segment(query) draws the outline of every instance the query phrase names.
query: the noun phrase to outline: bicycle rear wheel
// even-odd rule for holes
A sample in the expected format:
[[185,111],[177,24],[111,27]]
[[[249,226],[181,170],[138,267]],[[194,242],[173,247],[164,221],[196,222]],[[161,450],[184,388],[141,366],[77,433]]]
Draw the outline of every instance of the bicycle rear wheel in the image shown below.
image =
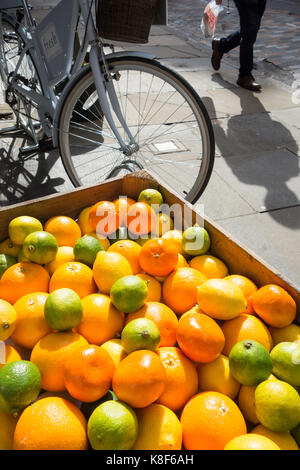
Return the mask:
[[[59,127],[59,146],[62,159],[67,172],[75,186],[98,183],[110,177],[122,174],[142,168],[148,170],[162,179],[173,189],[193,204],[205,189],[212,171],[214,159],[214,134],[208,114],[199,96],[182,77],[155,61],[145,59],[124,57],[109,60],[109,68],[114,80],[115,88],[124,118],[139,147],[138,151],[128,158],[124,155],[103,114],[90,69],[80,78],[66,98],[61,111]],[[113,115],[118,129],[125,141],[128,139],[114,112]]]
[[[24,44],[25,40],[22,33],[22,25],[14,18],[7,15],[3,15],[2,28],[3,41],[1,46],[2,52],[2,61],[0,61],[0,73],[5,89],[9,88],[13,72],[16,70]],[[37,106],[31,101],[17,95],[13,91],[10,95],[10,105],[15,115],[17,125],[21,125],[28,135],[33,139],[40,140],[44,135],[38,113]],[[25,54],[23,59],[19,65],[17,72],[20,77],[20,83],[30,89],[42,94],[40,80],[29,52]],[[29,85],[25,85],[26,80]]]

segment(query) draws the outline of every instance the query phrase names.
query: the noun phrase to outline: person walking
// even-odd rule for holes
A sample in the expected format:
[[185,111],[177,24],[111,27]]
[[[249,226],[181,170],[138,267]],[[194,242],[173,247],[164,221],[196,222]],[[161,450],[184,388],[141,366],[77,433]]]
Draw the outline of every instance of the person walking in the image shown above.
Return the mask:
[[[240,46],[240,66],[237,84],[242,87],[254,91],[261,91],[261,85],[256,82],[252,74],[253,66],[253,50],[266,6],[266,0],[233,0],[238,10],[240,18],[240,30],[231,34],[227,37],[213,39],[212,44],[213,53],[211,59],[212,66],[215,70],[219,70],[221,64],[221,60],[224,54],[237,47]],[[216,4],[222,5],[222,0],[216,0]]]

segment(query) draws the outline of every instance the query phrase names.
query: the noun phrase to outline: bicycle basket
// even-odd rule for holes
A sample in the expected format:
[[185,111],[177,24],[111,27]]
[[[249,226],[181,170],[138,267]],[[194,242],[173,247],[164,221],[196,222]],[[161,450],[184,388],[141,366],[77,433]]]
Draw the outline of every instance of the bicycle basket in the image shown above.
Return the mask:
[[97,18],[97,25],[99,34],[102,38],[116,41],[120,41],[134,43],[147,43],[156,8],[157,0],[98,0]]

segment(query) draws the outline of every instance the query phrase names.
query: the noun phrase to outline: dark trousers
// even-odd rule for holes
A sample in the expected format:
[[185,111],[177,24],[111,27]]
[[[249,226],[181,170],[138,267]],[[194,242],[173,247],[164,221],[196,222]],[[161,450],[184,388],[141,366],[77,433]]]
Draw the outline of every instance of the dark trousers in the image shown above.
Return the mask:
[[240,46],[240,76],[250,75],[253,68],[253,49],[257,34],[260,28],[261,20],[265,10],[267,0],[234,0],[236,6],[238,10],[240,18],[240,30],[231,34],[226,38],[221,38],[220,45],[220,52],[226,53],[238,46]]

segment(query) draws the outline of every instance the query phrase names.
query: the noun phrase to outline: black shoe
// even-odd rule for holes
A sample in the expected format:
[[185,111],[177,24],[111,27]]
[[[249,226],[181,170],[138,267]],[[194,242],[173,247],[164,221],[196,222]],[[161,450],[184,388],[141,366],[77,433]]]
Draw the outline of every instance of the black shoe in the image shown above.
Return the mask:
[[252,91],[261,91],[261,85],[257,83],[252,75],[246,75],[244,76],[239,76],[237,83],[239,86]]
[[220,68],[221,62],[222,56],[223,58],[223,53],[219,51],[220,41],[220,39],[213,39],[212,44],[213,53],[211,59],[211,63],[214,70],[219,70]]

